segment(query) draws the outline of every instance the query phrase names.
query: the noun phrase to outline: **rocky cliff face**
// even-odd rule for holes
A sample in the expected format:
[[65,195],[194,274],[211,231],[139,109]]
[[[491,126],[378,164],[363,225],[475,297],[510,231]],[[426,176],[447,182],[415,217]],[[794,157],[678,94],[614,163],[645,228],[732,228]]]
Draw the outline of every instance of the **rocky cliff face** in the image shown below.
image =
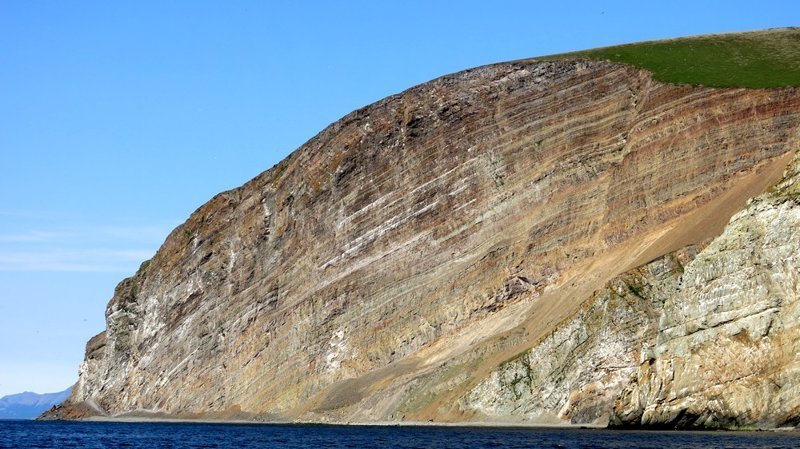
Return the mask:
[[[89,342],[77,385],[68,403],[52,416],[97,414],[156,413],[173,416],[354,421],[405,420],[467,420],[505,412],[580,421],[600,417],[613,394],[590,399],[589,389],[621,386],[639,362],[626,340],[638,344],[656,333],[652,323],[663,302],[619,294],[620,283],[594,294],[618,275],[664,255],[715,236],[747,200],[778,180],[798,145],[800,125],[800,90],[715,89],[657,84],[646,71],[607,62],[510,62],[478,68],[432,81],[352,113],[319,134],[278,165],[239,188],[216,196],[171,233],[157,254],[118,287],[107,309],[107,330]],[[565,388],[550,381],[527,395],[537,404],[522,404],[502,386],[510,374],[491,374],[504,365],[519,373],[532,367],[532,357],[545,357],[570,385]],[[641,269],[637,276],[677,282],[669,257]],[[556,348],[563,342],[577,346],[589,343],[574,356]],[[678,334],[663,325],[658,329],[660,341]],[[608,323],[624,325],[605,335]],[[606,341],[620,345],[620,350],[603,346]]]
[[696,256],[697,248],[692,246],[671,254],[619,276],[589,298],[578,313],[525,353],[501,366],[471,391],[461,402],[462,409],[477,411],[484,420],[517,420],[544,423],[560,423],[565,421],[576,424],[605,423],[615,401],[639,366],[641,348],[651,344],[655,338],[666,292],[677,287],[686,264]]
[[460,400],[462,409],[476,411],[483,420],[590,423],[605,424],[609,415],[614,426],[685,428],[768,428],[798,425],[800,418],[797,392],[799,364],[797,302],[800,297],[800,158],[798,154],[783,179],[766,194],[751,200],[745,210],[735,215],[723,233],[702,251],[692,246],[625,273],[587,300],[586,307],[525,353],[505,363]]
[[633,380],[614,407],[613,423],[617,425],[700,428],[728,428],[796,426],[800,420],[800,319],[800,192],[800,158],[798,156],[784,181],[767,194],[753,200],[744,211],[737,214],[722,234],[688,266],[678,287],[666,296],[655,347],[649,351]]

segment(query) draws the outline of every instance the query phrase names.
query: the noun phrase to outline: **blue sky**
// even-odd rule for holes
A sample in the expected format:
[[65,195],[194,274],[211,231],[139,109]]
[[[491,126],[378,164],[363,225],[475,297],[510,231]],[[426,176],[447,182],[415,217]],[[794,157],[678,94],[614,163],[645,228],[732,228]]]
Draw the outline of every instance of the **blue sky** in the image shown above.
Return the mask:
[[800,3],[795,1],[547,2],[366,1],[362,2],[176,1],[72,1],[0,0],[0,391],[0,396],[25,390],[44,392],[61,390],[75,381],[86,340],[104,328],[104,309],[116,284],[153,254],[170,230],[216,193],[239,185],[271,166],[330,123],[350,111],[440,75],[488,63],[620,43],[686,35],[800,25]]

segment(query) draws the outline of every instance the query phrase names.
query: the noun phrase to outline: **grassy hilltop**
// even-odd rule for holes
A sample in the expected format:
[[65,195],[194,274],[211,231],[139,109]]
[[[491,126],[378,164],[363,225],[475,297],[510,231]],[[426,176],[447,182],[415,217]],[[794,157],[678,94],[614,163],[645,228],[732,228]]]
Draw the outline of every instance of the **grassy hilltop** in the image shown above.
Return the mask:
[[662,82],[723,87],[770,88],[789,86],[800,86],[800,27],[740,33],[709,35],[630,44],[601,48],[545,57],[537,59],[569,59],[582,58],[598,60],[608,60],[628,64],[649,70],[654,74],[654,78]]

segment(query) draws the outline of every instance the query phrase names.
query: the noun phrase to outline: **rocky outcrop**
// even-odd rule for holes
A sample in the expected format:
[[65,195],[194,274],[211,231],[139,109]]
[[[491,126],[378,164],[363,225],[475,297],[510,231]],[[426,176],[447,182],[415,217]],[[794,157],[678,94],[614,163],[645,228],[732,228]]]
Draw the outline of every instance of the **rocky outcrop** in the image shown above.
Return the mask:
[[672,428],[771,428],[797,425],[800,419],[800,403],[797,394],[800,359],[797,310],[800,288],[800,158],[798,154],[783,179],[766,194],[750,201],[746,209],[734,216],[725,231],[702,251],[692,246],[621,275],[588,299],[582,310],[525,353],[502,365],[461,400],[462,408],[476,411],[483,420],[521,421],[543,423],[605,424],[609,415],[614,426]]
[[746,209],[736,215],[720,237],[688,265],[678,288],[667,296],[660,322],[656,345],[647,355],[632,382],[615,406],[613,421],[615,425],[692,428],[765,428],[797,425],[800,420],[800,317],[800,177],[800,156],[788,171],[786,179],[770,192],[751,201]]
[[631,376],[638,369],[641,349],[651,344],[655,337],[666,293],[677,286],[686,264],[696,256],[697,248],[693,246],[660,258],[648,264],[617,277],[605,287],[587,299],[580,311],[527,352],[501,366],[471,391],[462,401],[461,408],[478,411],[482,420],[523,421],[538,423],[606,424],[614,402]]
[[[461,400],[488,378],[502,364],[531,349],[561,357],[552,366],[579,366],[546,345],[583,338],[602,340],[596,329],[615,317],[588,317],[586,299],[616,276],[659,257],[718,234],[733,213],[779,178],[797,146],[800,123],[800,91],[790,88],[778,90],[715,89],[658,84],[645,71],[604,61],[529,62],[490,65],[437,79],[354,112],[324,130],[281,163],[237,189],[217,195],[172,232],[155,256],[118,287],[106,310],[107,330],[90,343],[77,386],[62,413],[72,408],[116,416],[127,413],[313,420],[469,420],[478,416]],[[614,362],[631,364],[631,350],[598,361],[602,375],[563,373],[575,385],[554,393],[550,402],[518,408],[525,413],[549,412],[567,419],[600,417],[578,385],[617,385],[620,376],[609,369]],[[658,303],[637,311],[611,292],[604,300],[632,324],[651,318]],[[466,401],[488,413],[506,406],[475,393]],[[574,334],[564,328],[559,337],[545,338],[580,311]],[[613,335],[618,341],[650,335],[631,328]],[[565,396],[575,410],[559,405]],[[589,347],[581,357],[595,357]]]

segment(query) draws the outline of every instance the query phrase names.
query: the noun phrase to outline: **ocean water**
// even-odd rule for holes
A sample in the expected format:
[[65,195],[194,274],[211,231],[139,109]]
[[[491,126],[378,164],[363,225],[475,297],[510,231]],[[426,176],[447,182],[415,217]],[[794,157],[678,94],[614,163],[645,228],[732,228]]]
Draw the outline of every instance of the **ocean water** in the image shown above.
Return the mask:
[[673,432],[651,431],[614,431],[591,429],[549,429],[533,428],[362,426],[215,424],[195,423],[131,423],[0,421],[0,448],[165,448],[222,448],[226,449],[257,448],[292,448],[313,449],[336,448],[434,448],[438,449],[523,448],[703,448],[800,448],[800,433],[764,432]]

